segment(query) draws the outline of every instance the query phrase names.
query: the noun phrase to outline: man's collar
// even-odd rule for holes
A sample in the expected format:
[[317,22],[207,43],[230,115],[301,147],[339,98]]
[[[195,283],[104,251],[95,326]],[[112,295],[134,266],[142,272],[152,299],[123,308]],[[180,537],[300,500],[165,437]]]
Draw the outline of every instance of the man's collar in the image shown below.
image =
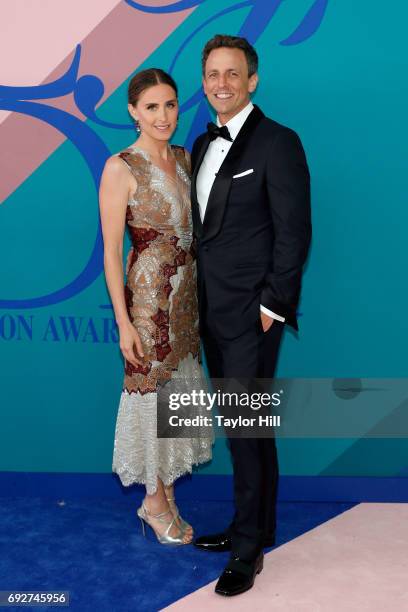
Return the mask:
[[[254,106],[251,101],[242,109],[242,110],[233,117],[225,124],[233,140],[235,139],[239,132],[242,126],[251,112],[253,110]],[[221,126],[218,116],[217,117],[217,125]]]

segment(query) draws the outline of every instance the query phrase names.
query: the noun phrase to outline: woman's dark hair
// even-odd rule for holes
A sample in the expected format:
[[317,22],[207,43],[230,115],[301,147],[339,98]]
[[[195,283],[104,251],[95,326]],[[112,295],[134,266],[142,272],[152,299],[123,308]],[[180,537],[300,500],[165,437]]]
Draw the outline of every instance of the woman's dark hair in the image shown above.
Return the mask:
[[173,88],[177,96],[178,93],[177,86],[173,78],[166,72],[159,68],[151,68],[139,72],[133,76],[128,85],[128,103],[134,106],[136,105],[141,94],[147,89],[158,84],[166,84]]
[[248,66],[248,76],[250,77],[258,71],[258,56],[256,51],[252,45],[244,38],[230,35],[217,34],[205,44],[202,54],[202,71],[205,76],[205,68],[206,62],[211,51],[222,47],[242,50],[245,54]]

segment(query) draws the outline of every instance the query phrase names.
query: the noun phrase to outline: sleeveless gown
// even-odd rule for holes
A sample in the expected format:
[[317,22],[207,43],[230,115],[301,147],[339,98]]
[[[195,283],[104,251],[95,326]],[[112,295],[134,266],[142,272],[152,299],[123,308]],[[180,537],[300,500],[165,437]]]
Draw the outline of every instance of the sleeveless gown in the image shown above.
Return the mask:
[[151,162],[149,154],[135,145],[118,154],[136,179],[137,188],[127,204],[126,223],[132,244],[126,266],[125,300],[129,317],[139,334],[145,355],[143,365],[135,367],[126,360],[124,380],[116,422],[112,471],[117,473],[124,487],[136,483],[145,484],[148,495],[154,493],[157,487],[157,475],[166,486],[172,484],[179,476],[192,471],[192,466],[211,460],[213,437],[205,435],[194,438],[157,438],[157,386],[173,378],[202,379],[203,375],[199,357],[198,312],[196,290],[196,265],[193,245],[190,194],[190,165],[188,152],[182,147],[172,145],[172,151],[176,159],[176,179]]

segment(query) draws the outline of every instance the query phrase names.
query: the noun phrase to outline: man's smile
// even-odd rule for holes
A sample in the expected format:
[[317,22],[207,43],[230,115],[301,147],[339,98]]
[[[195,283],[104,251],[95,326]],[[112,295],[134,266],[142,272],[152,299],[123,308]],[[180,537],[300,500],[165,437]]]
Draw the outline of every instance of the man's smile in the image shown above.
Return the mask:
[[215,93],[214,95],[217,99],[224,100],[231,98],[234,95],[231,93],[224,92],[222,93]]

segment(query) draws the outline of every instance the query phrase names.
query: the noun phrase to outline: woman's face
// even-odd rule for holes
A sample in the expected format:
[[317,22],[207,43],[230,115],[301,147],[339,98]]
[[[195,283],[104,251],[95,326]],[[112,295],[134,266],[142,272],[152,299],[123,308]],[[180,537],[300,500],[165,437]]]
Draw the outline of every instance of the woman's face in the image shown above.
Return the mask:
[[142,92],[135,106],[128,105],[129,111],[133,118],[138,120],[140,125],[141,134],[161,141],[170,139],[177,125],[178,109],[178,103],[176,93],[172,87],[166,84],[161,83],[150,87]]

